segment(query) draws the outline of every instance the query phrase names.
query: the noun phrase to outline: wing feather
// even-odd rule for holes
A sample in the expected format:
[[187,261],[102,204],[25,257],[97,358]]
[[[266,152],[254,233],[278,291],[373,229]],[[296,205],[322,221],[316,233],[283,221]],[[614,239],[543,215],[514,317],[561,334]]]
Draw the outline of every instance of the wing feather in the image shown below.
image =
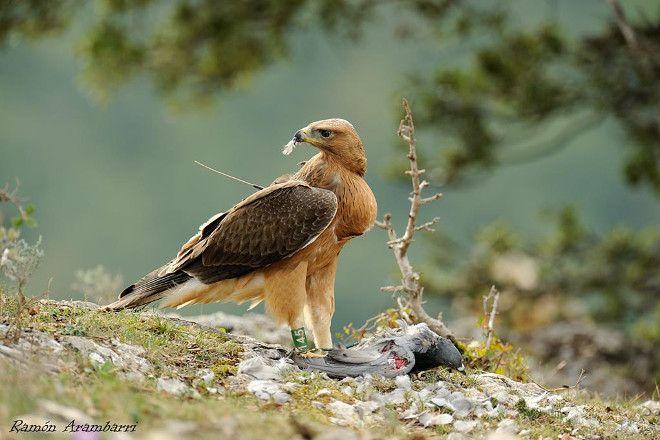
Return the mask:
[[239,276],[281,260],[294,254],[315,240],[331,223],[337,211],[337,198],[331,191],[311,186],[301,181],[287,181],[264,189],[252,195],[225,213],[216,215],[200,228],[200,232],[189,240],[182,248],[176,258],[161,273],[171,273],[181,270],[208,284],[225,279]]

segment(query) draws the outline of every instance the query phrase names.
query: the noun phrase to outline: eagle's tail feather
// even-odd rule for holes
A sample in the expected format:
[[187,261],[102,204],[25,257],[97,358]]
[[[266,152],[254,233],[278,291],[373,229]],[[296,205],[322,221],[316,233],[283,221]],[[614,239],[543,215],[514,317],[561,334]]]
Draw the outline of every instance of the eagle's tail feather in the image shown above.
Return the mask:
[[106,306],[104,310],[120,310],[126,308],[133,308],[148,304],[160,299],[173,289],[190,280],[192,277],[185,272],[179,271],[161,276],[157,275],[160,269],[158,269],[145,276],[134,284],[126,288],[119,296],[118,300]]

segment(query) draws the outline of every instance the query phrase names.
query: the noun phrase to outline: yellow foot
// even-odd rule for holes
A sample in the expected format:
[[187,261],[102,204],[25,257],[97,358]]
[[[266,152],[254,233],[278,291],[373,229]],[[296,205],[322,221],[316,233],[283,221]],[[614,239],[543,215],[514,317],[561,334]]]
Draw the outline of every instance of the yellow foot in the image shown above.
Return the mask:
[[307,351],[302,353],[298,353],[298,356],[306,358],[323,358],[327,356],[326,352],[322,352],[318,353],[313,351]]

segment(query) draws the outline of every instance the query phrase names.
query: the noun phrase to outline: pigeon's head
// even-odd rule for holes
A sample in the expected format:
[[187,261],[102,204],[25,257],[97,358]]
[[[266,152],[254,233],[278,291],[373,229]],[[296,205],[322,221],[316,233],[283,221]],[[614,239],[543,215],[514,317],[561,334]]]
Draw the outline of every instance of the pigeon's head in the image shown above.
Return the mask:
[[441,365],[460,372],[465,375],[466,373],[461,354],[450,340],[442,337],[438,337],[433,345],[431,345],[426,352],[415,352],[415,365],[414,370],[424,370],[434,368]]

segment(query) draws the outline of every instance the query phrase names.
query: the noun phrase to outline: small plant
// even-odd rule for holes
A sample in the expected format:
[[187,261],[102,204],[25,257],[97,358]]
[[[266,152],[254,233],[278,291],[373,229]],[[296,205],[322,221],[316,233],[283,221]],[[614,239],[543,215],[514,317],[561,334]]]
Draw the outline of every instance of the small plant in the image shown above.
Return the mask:
[[40,249],[41,241],[41,236],[33,246],[31,246],[21,239],[13,243],[11,246],[4,249],[0,258],[0,267],[7,278],[15,282],[17,287],[17,292],[20,298],[25,298],[23,290],[24,287],[39,265],[44,255],[43,249]]
[[62,335],[83,336],[85,336],[86,332],[86,328],[82,326],[78,325],[66,325],[62,331],[61,332]]
[[[527,379],[527,374],[528,370],[524,357],[508,343],[501,341],[494,329],[494,322],[500,295],[500,292],[493,286],[488,294],[483,299],[484,315],[479,317],[478,324],[482,329],[485,341],[474,341],[467,346],[464,354],[468,359],[468,367],[477,368],[499,374],[505,375],[515,380],[524,381]],[[490,312],[488,312],[488,303],[492,298],[492,306]]]
[[7,228],[2,224],[2,211],[0,211],[0,269],[7,278],[15,283],[17,295],[16,311],[13,317],[7,337],[16,341],[20,336],[24,312],[28,312],[31,316],[37,312],[37,308],[33,308],[35,300],[27,298],[24,293],[24,288],[43,258],[45,252],[40,248],[41,242],[41,236],[33,246],[20,238],[22,226],[36,227],[37,223],[33,216],[35,209],[33,205],[22,206],[28,200],[17,195],[20,187],[20,183],[17,178],[15,188],[11,191],[8,183],[0,192],[0,202],[12,203],[18,211],[19,215],[11,219],[11,226]]
[[102,304],[108,303],[115,299],[123,284],[123,277],[117,273],[113,275],[106,270],[103,265],[99,265],[94,268],[85,270],[81,269],[74,271],[74,281],[71,286],[71,290],[81,293],[86,301],[90,300]]
[[361,327],[357,328],[351,323],[343,327],[343,332],[336,333],[335,335],[345,346],[351,346],[356,344],[363,339],[379,332],[386,328],[398,328],[399,326],[396,321],[408,317],[411,309],[403,307],[399,309],[389,308],[385,311],[367,320]]
[[530,420],[535,420],[543,414],[539,410],[528,407],[525,400],[521,398],[515,403],[515,409],[524,417]]

